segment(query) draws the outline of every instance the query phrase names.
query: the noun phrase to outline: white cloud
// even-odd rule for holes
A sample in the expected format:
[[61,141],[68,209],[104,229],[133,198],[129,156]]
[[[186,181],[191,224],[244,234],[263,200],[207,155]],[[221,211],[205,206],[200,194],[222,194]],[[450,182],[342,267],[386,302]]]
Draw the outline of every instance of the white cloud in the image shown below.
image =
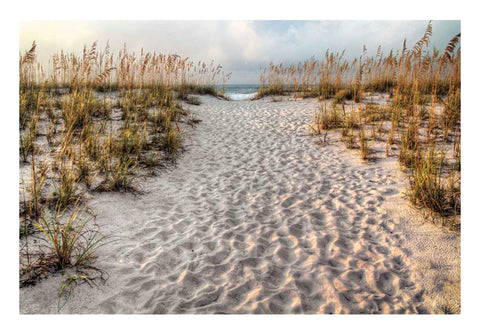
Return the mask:
[[257,35],[253,27],[249,22],[241,21],[231,21],[228,28],[227,33],[227,38],[231,38],[235,44],[233,49],[237,49],[245,60],[254,60],[258,55],[261,48],[262,42],[261,38]]

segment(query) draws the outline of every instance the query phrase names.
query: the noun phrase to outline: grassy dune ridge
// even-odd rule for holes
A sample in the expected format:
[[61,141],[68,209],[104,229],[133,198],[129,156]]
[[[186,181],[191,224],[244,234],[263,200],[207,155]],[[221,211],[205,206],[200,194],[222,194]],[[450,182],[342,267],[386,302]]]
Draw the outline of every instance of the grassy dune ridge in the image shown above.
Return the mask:
[[[165,55],[141,51],[139,56],[129,52],[124,48],[116,55],[111,52],[109,45],[100,53],[95,42],[80,55],[61,52],[52,56],[46,67],[37,62],[35,41],[29,51],[19,55],[19,93],[21,190],[20,195],[20,236],[27,237],[21,250],[21,279],[27,284],[49,266],[63,268],[86,264],[94,255],[96,246],[100,245],[99,236],[85,202],[85,194],[103,191],[135,192],[140,190],[136,179],[142,169],[151,169],[173,161],[181,148],[182,138],[181,123],[193,125],[196,121],[182,105],[180,99],[189,104],[198,104],[198,100],[188,94],[217,94],[214,85],[223,84],[229,79],[220,65],[192,62],[175,54]],[[43,233],[46,244],[38,250],[30,250],[28,236],[39,232]]]
[[[385,156],[396,155],[403,166],[407,168],[411,185],[408,197],[413,204],[434,212],[442,216],[455,216],[460,214],[461,124],[460,108],[461,104],[461,79],[460,75],[461,61],[460,34],[454,35],[443,51],[433,48],[432,52],[427,50],[432,34],[432,26],[430,21],[423,36],[411,49],[407,49],[405,40],[401,51],[395,53],[391,51],[385,56],[380,45],[374,56],[368,56],[365,46],[361,56],[351,60],[344,59],[344,53],[327,52],[321,61],[311,58],[297,65],[271,64],[260,75],[260,89],[257,97],[290,93],[302,97],[317,97],[321,99],[332,99],[331,103],[318,111],[310,125],[312,132],[325,140],[330,130],[339,130],[343,141],[348,149],[359,148],[362,160],[372,160],[375,155],[370,146],[383,141]],[[374,93],[383,93],[388,101],[385,106],[368,100]]]

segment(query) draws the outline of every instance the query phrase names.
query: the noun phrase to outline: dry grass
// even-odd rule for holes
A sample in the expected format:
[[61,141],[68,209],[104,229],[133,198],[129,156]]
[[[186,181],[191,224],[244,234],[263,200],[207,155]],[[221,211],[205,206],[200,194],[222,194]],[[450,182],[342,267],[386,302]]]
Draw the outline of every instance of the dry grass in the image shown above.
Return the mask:
[[[321,111],[315,113],[311,131],[317,135],[323,130],[341,129],[341,139],[349,150],[357,147],[356,137],[362,160],[370,160],[373,152],[373,146],[385,142],[385,157],[397,155],[401,164],[406,167],[411,185],[409,196],[414,205],[423,207],[443,217],[460,214],[460,170],[461,166],[460,151],[461,132],[460,127],[461,115],[460,73],[461,57],[459,44],[460,34],[454,36],[442,53],[434,48],[431,52],[426,50],[432,35],[432,27],[430,22],[423,36],[410,51],[404,43],[401,53],[390,51],[385,58],[380,47],[374,57],[366,57],[366,48],[360,57],[350,61],[343,59],[343,54],[327,52],[321,61],[312,58],[297,66],[271,65],[261,75],[261,87],[259,96],[270,94],[291,92],[305,96],[324,98],[332,98],[329,108],[324,102]],[[386,106],[368,102],[367,92],[388,92],[390,99]],[[440,150],[453,150],[449,158],[439,156],[431,150],[435,144],[441,144]],[[345,107],[347,100],[353,100],[349,104],[350,110]],[[446,167],[433,167],[439,163]],[[366,130],[372,134],[367,139]]]
[[439,152],[432,146],[425,150],[412,166],[412,175],[410,179],[410,189],[408,193],[409,198],[414,205],[424,207],[436,212],[443,216],[456,215],[460,213],[461,206],[460,199],[460,176],[452,172],[445,177],[443,173],[443,167],[444,157],[443,153]]
[[[76,211],[85,204],[81,199],[87,191],[136,191],[135,180],[139,175],[138,164],[154,168],[172,161],[181,149],[182,137],[178,122],[190,113],[180,105],[179,99],[183,98],[191,104],[198,104],[199,100],[188,94],[218,94],[215,86],[228,80],[230,76],[222,71],[222,67],[213,63],[194,63],[175,54],[166,55],[141,51],[139,55],[129,53],[125,47],[116,55],[112,53],[108,44],[103,52],[98,50],[96,43],[84,48],[81,55],[62,53],[52,55],[46,67],[36,61],[36,44],[19,57],[19,73],[20,161],[30,169],[22,180],[27,184],[22,187],[21,234],[28,235],[34,225],[41,230],[55,249],[55,254],[61,267],[73,264],[71,258],[80,242],[71,231],[82,233],[89,221],[78,223],[78,214],[64,226],[60,222],[61,216],[72,211]],[[75,261],[84,259],[79,256]]]

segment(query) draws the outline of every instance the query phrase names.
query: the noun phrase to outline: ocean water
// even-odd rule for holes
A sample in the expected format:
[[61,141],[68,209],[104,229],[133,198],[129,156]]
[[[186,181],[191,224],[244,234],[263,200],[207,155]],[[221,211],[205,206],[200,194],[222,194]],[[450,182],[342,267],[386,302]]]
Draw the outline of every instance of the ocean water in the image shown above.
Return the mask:
[[[232,100],[248,100],[256,96],[259,86],[258,84],[227,84],[225,87],[225,96],[226,96]],[[222,89],[222,87],[217,87],[218,89]]]

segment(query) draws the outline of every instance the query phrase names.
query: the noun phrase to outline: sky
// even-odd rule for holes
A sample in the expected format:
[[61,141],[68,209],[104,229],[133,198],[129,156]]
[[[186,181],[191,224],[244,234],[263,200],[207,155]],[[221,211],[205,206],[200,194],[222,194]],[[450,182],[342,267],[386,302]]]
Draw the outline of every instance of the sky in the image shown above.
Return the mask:
[[[109,42],[112,50],[119,51],[125,43],[129,51],[139,51],[142,46],[146,52],[175,53],[196,61],[202,60],[208,63],[212,60],[223,66],[225,73],[233,72],[229,83],[257,83],[261,68],[265,68],[269,62],[297,63],[314,56],[320,60],[327,50],[341,53],[344,49],[346,58],[352,58],[360,55],[364,44],[370,55],[374,55],[380,44],[386,54],[392,49],[396,50],[401,49],[405,37],[408,47],[412,47],[424,34],[428,21],[413,20],[405,21],[345,21],[341,20],[319,21],[265,21],[228,21],[224,20],[204,21],[156,21],[140,20],[104,21],[20,21],[19,38],[20,53],[28,50],[35,39],[39,61],[46,63],[50,55],[60,51],[81,53],[84,45],[89,46],[97,40],[100,50]],[[453,36],[460,32],[460,21],[440,21],[433,21],[433,35],[430,44],[442,50]]]

